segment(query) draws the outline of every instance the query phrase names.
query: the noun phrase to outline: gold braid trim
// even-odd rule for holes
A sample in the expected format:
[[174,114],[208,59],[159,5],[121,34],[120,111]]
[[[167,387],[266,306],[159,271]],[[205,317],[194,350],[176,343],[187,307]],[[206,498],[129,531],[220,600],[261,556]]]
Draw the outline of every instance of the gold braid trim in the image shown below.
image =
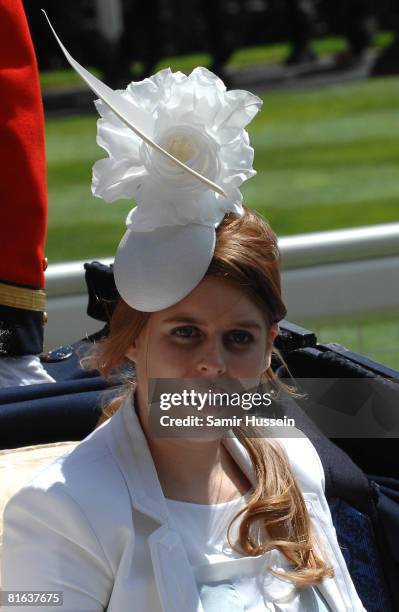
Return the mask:
[[6,284],[0,282],[0,305],[22,309],[44,312],[46,309],[46,294],[44,290],[38,289],[39,290],[24,288]]

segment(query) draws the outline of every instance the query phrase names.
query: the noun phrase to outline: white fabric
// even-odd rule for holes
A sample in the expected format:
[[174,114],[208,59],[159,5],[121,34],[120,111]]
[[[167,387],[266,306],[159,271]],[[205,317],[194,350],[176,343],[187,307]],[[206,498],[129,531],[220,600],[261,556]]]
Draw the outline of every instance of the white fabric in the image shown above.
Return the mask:
[[[193,290],[202,279],[212,259],[216,238],[214,228],[205,225],[189,224],[175,227],[162,227],[150,232],[138,232],[128,229],[121,241],[116,254],[114,264],[114,274],[120,296],[129,304],[140,311],[152,312],[166,308],[181,300]],[[133,267],[132,262],[138,262]]]
[[[129,396],[117,413],[66,454],[36,476],[10,499],[5,507],[1,580],[3,590],[64,591],[63,612],[142,612],[206,612],[201,602],[194,572],[190,564],[183,541],[171,518],[148,445],[133,405],[133,396]],[[323,542],[335,572],[334,578],[323,580],[319,588],[333,612],[365,612],[356,592],[338,544],[329,509],[324,493],[324,473],[316,450],[306,437],[281,439],[303,495],[313,529]],[[225,441],[226,448],[254,487],[256,483],[256,475],[247,451],[236,437],[232,436]],[[209,563],[202,578],[217,579],[225,569],[221,563]],[[47,611],[57,612],[61,607],[49,605]],[[15,607],[3,606],[3,612],[12,612]],[[245,560],[232,559],[234,563],[246,565]]]
[[[284,556],[275,548],[260,559],[244,555],[229,545],[226,535],[227,527],[235,514],[245,506],[251,494],[251,490],[239,498],[228,502],[208,505],[184,502],[166,498],[169,511],[175,525],[181,536],[196,577],[200,593],[205,592],[202,602],[206,612],[218,612],[225,598],[229,598],[229,612],[263,612],[267,610],[271,612],[305,612],[328,611],[316,589],[311,588],[300,591],[278,580],[273,582],[288,592],[283,601],[274,601],[273,593],[268,590],[267,585],[262,584],[261,578],[264,572],[265,560],[268,559],[283,566],[288,566]],[[218,580],[208,581],[206,574],[206,568],[217,563],[225,566],[224,571],[217,576]],[[232,543],[238,541],[239,518],[232,525],[229,538]],[[234,559],[245,559],[246,564],[230,562]]]
[[28,355],[17,357],[0,357],[0,388],[7,387],[56,382],[46,371],[43,367],[39,357],[34,355]]
[[[128,228],[117,250],[114,271],[115,283],[119,293],[132,308],[147,312],[158,311],[173,305],[189,294],[205,274],[213,254],[216,228],[228,212],[244,215],[240,185],[257,173],[252,167],[254,154],[245,128],[261,108],[262,99],[245,90],[227,90],[222,80],[204,67],[197,67],[188,75],[167,68],[144,80],[130,83],[125,90],[114,91],[94,76],[71,56],[49,22],[51,28],[67,60],[100,99],[95,102],[101,116],[97,124],[97,143],[107,151],[108,157],[97,161],[93,167],[92,193],[110,203],[124,198],[135,199],[137,205],[126,218]],[[193,234],[192,249],[187,248],[187,233],[178,230],[189,225],[200,227]],[[168,263],[172,243],[172,260],[180,259],[186,265],[175,267]],[[159,255],[154,265],[151,244],[159,243]],[[159,229],[169,229],[165,241]],[[136,242],[140,233],[144,233],[138,246]],[[173,241],[168,240],[173,233]]]
[[6,504],[11,497],[24,485],[34,478],[33,477],[63,454],[70,450],[79,443],[75,441],[67,441],[52,443],[35,445],[18,448],[0,450],[0,563],[1,561],[2,525],[3,510]]
[[[208,561],[215,560],[225,561],[230,558],[238,558],[242,555],[229,546],[226,537],[226,528],[234,514],[245,505],[246,500],[250,497],[250,491],[239,498],[228,502],[208,505],[193,503],[188,503],[165,498],[172,518],[183,540],[192,567],[200,566]],[[239,520],[234,523],[231,532],[233,541],[237,536],[236,529]]]
[[[230,211],[242,214],[242,195],[238,186],[256,174],[252,166],[254,153],[245,128],[261,108],[262,100],[257,96],[245,90],[227,91],[221,79],[204,67],[197,67],[187,76],[167,68],[140,82],[131,82],[124,91],[111,92],[100,83],[95,81],[74,61],[72,65],[101,98],[95,104],[102,118],[98,121],[97,143],[107,151],[109,157],[96,162],[93,168],[92,194],[109,202],[123,198],[134,199],[140,212],[135,220],[135,231],[149,231],[163,226],[191,223],[213,224]],[[217,184],[218,190],[209,189],[209,185],[190,173],[190,169]],[[159,146],[170,155],[160,153]],[[179,163],[185,164],[184,170]]]

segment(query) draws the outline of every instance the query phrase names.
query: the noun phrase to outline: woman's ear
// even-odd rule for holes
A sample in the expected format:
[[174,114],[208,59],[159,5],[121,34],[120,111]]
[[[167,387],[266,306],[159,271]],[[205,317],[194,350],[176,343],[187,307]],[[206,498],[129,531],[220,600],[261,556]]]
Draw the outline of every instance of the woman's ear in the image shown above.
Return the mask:
[[276,337],[278,336],[279,332],[279,328],[278,323],[275,323],[271,326],[270,331],[270,340],[271,344],[273,344]]
[[128,349],[125,353],[125,357],[133,362],[135,362],[137,358],[137,347],[136,342],[133,342],[133,343]]
[[140,332],[131,343],[125,352],[125,357],[130,360],[134,363],[139,359],[140,353],[145,348],[147,340],[142,329]]
[[276,323],[271,326],[271,327],[269,331],[269,335],[268,339],[264,365],[264,370],[267,370],[271,365],[271,354],[274,341],[277,336],[278,336],[279,332],[279,328],[277,323]]

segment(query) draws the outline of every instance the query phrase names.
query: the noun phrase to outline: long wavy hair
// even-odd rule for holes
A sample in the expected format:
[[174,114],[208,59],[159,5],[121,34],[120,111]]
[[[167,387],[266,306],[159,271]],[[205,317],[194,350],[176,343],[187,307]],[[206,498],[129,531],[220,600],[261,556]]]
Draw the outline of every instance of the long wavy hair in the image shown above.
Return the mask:
[[[318,551],[303,496],[291,468],[285,451],[277,441],[258,436],[248,437],[249,428],[234,427],[234,432],[248,452],[257,478],[256,486],[245,507],[232,518],[227,530],[228,544],[249,556],[257,556],[275,548],[279,549],[293,566],[292,570],[282,573],[272,568],[272,572],[289,580],[300,588],[318,583],[325,577],[333,575],[333,569]],[[236,283],[261,310],[265,318],[267,329],[285,317],[287,311],[282,299],[280,271],[281,255],[275,234],[267,221],[254,211],[244,205],[244,216],[228,212],[216,231],[216,244],[214,254],[206,275],[226,278]],[[97,369],[107,380],[115,375],[121,378],[129,363],[125,355],[128,349],[144,328],[151,314],[135,310],[120,299],[112,315],[108,336],[96,344],[89,358],[85,360],[88,367]],[[130,371],[119,395],[106,403],[97,427],[117,411],[125,398],[135,388],[136,382]],[[290,386],[280,380],[270,366],[261,374],[261,382],[271,384],[275,389],[288,391],[290,395],[298,396],[294,386]],[[230,542],[230,530],[233,524],[242,514],[237,544]],[[264,536],[255,540],[251,532],[252,526],[260,528]],[[272,346],[272,352],[278,356],[287,371],[287,367],[281,354],[276,347]]]

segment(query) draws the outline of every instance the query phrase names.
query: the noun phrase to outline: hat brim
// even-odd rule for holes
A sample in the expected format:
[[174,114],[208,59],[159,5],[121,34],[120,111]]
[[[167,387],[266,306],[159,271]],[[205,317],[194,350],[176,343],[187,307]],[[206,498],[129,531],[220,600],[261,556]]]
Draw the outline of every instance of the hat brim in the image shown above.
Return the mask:
[[115,283],[119,293],[126,303],[139,311],[150,312],[158,311],[172,306],[188,295],[204,277],[214,254],[216,236],[214,227],[197,224],[190,224],[182,226],[164,226],[149,232],[139,232],[129,229],[125,233],[117,250],[114,266]]

